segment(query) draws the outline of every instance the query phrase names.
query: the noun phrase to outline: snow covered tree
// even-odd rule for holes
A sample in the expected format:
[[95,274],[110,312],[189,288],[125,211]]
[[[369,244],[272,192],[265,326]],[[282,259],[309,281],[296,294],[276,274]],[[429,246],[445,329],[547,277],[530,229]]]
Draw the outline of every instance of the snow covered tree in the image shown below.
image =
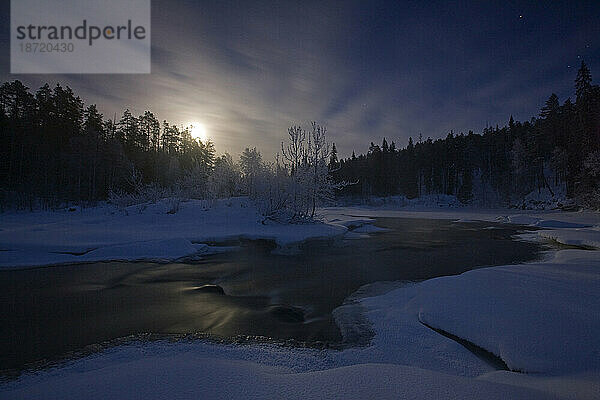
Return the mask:
[[288,128],[288,143],[284,145],[284,142],[281,143],[281,147],[283,158],[287,161],[292,173],[297,170],[299,166],[306,159],[306,132],[302,127],[294,125]]
[[224,198],[239,195],[241,191],[241,179],[242,179],[240,170],[233,160],[230,154],[226,153],[225,154],[217,158],[215,162],[214,168],[209,178],[209,192],[212,198]]
[[266,218],[288,222],[294,221],[294,212],[290,207],[290,187],[291,181],[290,176],[286,168],[284,168],[277,158],[274,163],[262,164],[254,179],[253,199],[256,203],[258,209]]
[[310,217],[314,217],[317,204],[323,201],[331,200],[333,193],[333,189],[327,166],[327,161],[330,154],[330,150],[329,144],[326,140],[326,128],[313,121],[311,124],[311,130],[309,136],[307,151],[307,156],[311,175],[310,180],[310,200],[311,204]]
[[261,170],[262,166],[262,157],[259,151],[255,148],[245,148],[240,157],[240,166],[246,191],[251,197],[255,194],[256,185],[255,184],[256,178]]

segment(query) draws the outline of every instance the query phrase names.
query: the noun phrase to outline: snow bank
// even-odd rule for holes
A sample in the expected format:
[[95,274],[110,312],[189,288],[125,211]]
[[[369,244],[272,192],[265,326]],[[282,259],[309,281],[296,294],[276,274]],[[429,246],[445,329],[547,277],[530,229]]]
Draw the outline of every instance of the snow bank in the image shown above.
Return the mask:
[[189,241],[185,239],[169,239],[165,240],[154,240],[102,247],[102,248],[88,252],[80,258],[83,261],[114,260],[169,260],[181,258],[190,255],[203,252],[207,250],[208,246],[204,244],[195,246]]
[[[525,224],[543,228],[560,228],[560,235],[552,235],[545,230],[540,232],[539,236],[571,244],[599,247],[594,226],[600,226],[600,214],[587,213],[533,212],[528,213],[506,210],[484,210],[464,208],[422,208],[416,205],[409,209],[392,209],[389,204],[381,208],[353,207],[322,209],[321,213],[325,216],[325,223],[297,224],[264,223],[264,219],[247,198],[233,198],[210,203],[203,201],[182,202],[177,214],[169,214],[170,205],[167,199],[155,204],[129,207],[124,213],[110,206],[68,211],[0,214],[0,268],[111,260],[138,260],[147,259],[172,260],[198,254],[206,249],[191,249],[196,243],[217,242],[240,238],[274,240],[280,247],[289,247],[311,238],[323,238],[341,235],[353,228],[356,234],[377,232],[382,229],[371,225],[376,217],[439,218],[462,220],[500,221]],[[581,232],[571,234],[561,228],[586,229],[592,233]]]
[[585,228],[590,227],[593,225],[579,223],[568,221],[563,220],[547,219],[542,218],[531,215],[518,214],[506,217],[507,221],[513,224],[526,225],[534,226],[544,228]]
[[600,249],[600,231],[596,229],[578,229],[574,230],[559,230],[543,231],[537,232],[541,237],[556,241],[556,242],[567,245],[588,247]]
[[[536,232],[536,235],[542,239],[548,239],[566,245],[580,246],[596,248],[600,248],[600,230],[597,217],[597,213],[565,213],[557,215],[562,219],[548,219],[531,215],[521,214],[504,217],[506,222],[542,228],[548,228],[552,230],[541,230]],[[586,222],[578,218],[572,218],[579,216],[576,214],[582,214],[590,217]]]
[[510,369],[531,373],[562,374],[593,370],[600,370],[600,335],[600,268],[598,264],[598,255],[589,253],[587,263],[567,265],[558,263],[481,269],[468,272],[459,276],[433,279],[414,287],[410,302],[406,309],[417,313],[419,321],[467,340],[495,354],[504,360]]
[[[333,207],[323,208],[322,212],[326,215],[328,221],[340,220],[345,221],[347,217],[359,219],[391,217],[406,218],[442,219],[469,221],[504,222],[506,223],[544,227],[548,224],[557,224],[561,223],[568,224],[572,227],[600,227],[600,213],[591,211],[567,212],[556,210],[548,210],[529,211],[525,213],[521,210],[501,208],[496,209],[467,207],[459,208],[445,208],[415,207],[410,209],[402,207],[383,207],[354,206],[350,207]],[[558,228],[570,227],[568,226],[554,226]]]
[[233,198],[210,203],[195,200],[181,203],[179,211],[175,214],[168,214],[170,208],[167,200],[155,204],[129,207],[125,212],[117,211],[114,207],[104,206],[71,212],[67,211],[0,214],[0,267],[13,267],[113,260],[145,260],[149,259],[172,260],[196,254],[207,249],[195,245],[196,243],[217,242],[241,238],[274,240],[279,246],[285,246],[312,238],[329,237],[344,234],[348,229],[342,225],[319,223],[293,225],[276,223],[264,224],[264,219],[247,198]]
[[513,205],[521,209],[533,210],[556,209],[574,203],[566,196],[566,185],[564,184],[554,185],[551,191],[548,187],[540,188],[529,193],[522,199],[520,201]]
[[85,250],[78,252],[53,251],[49,249],[45,252],[27,251],[19,250],[0,253],[0,259],[6,265],[13,266],[30,266],[40,264],[48,265],[52,264],[109,261],[161,261],[176,260],[188,256],[208,253],[209,246],[205,244],[193,244],[185,239],[176,238],[161,240],[153,240],[106,246],[95,249]]
[[111,398],[148,399],[321,399],[370,398],[385,399],[446,399],[469,398],[504,399],[550,399],[555,398],[538,390],[516,387],[512,385],[443,374],[408,366],[377,363],[368,363],[329,368],[319,368],[319,357],[314,354],[312,368],[298,367],[296,359],[311,363],[310,355],[292,350],[287,351],[288,359],[279,359],[270,363],[266,357],[271,354],[271,350],[254,347],[246,348],[246,352],[265,357],[264,363],[235,357],[227,358],[215,351],[222,348],[221,354],[227,351],[226,347],[203,345],[153,343],[142,347],[124,346],[85,359],[72,362],[58,369],[23,376],[19,380],[0,387],[0,395],[4,398],[67,399],[102,399]]

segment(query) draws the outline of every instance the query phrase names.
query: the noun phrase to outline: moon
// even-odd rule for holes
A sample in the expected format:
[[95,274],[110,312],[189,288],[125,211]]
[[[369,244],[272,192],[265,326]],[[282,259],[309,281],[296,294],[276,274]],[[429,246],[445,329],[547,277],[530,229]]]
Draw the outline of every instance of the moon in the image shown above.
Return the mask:
[[191,126],[191,136],[196,139],[198,139],[201,141],[205,141],[207,138],[207,132],[205,127],[202,123],[198,122],[194,122],[190,124]]

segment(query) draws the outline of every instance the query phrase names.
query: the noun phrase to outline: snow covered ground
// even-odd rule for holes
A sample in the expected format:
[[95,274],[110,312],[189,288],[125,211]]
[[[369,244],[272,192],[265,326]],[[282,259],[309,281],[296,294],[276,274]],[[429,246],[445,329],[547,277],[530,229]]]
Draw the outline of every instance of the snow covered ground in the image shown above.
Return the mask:
[[181,203],[178,213],[169,214],[170,205],[165,201],[143,207],[139,206],[129,207],[124,213],[109,205],[73,211],[18,213],[0,214],[0,268],[4,268],[114,260],[174,260],[211,251],[203,242],[215,242],[238,238],[256,239],[261,238],[274,240],[282,247],[308,238],[333,236],[343,234],[347,229],[341,225],[318,223],[313,224],[287,225],[269,221],[263,223],[264,219],[247,198],[233,198],[208,204],[203,201],[193,200]]
[[[376,335],[368,346],[351,348],[340,351],[289,348],[272,345],[222,345],[199,342],[159,342],[122,345],[42,371],[27,373],[0,386],[0,399],[125,398],[155,399],[162,398],[338,398],[453,399],[457,398],[508,399],[600,399],[600,252],[591,249],[600,247],[600,215],[593,213],[459,209],[394,209],[355,207],[323,209],[328,225],[261,225],[249,210],[238,212],[243,200],[232,200],[232,221],[226,222],[218,203],[213,211],[195,212],[182,207],[182,216],[172,215],[152,217],[152,213],[109,216],[109,220],[131,218],[128,223],[113,220],[106,228],[82,229],[84,221],[102,221],[107,214],[83,214],[71,225],[62,222],[64,216],[38,215],[37,227],[30,226],[36,217],[11,214],[1,217],[0,243],[24,252],[29,248],[43,255],[57,248],[80,249],[93,242],[106,254],[132,254],[126,243],[135,230],[129,224],[141,223],[144,227],[141,240],[174,241],[174,229],[195,248],[208,238],[243,235],[276,238],[281,245],[310,237],[343,234],[346,226],[364,226],[363,233],[348,232],[353,237],[372,231],[365,223],[374,217],[401,217],[496,221],[531,225],[540,229],[523,237],[529,240],[552,240],[564,244],[582,246],[586,249],[566,247],[548,253],[543,260],[521,265],[477,269],[457,276],[442,277],[414,284],[388,285],[393,290],[359,299],[359,305]],[[506,364],[511,371],[497,371],[487,361],[438,331],[443,331],[492,353]],[[53,238],[52,232],[66,231],[70,225],[80,234]],[[157,246],[137,247],[137,257]],[[208,222],[221,224],[213,230],[201,218]],[[32,239],[37,229],[47,229]],[[44,238],[51,240],[44,246],[39,245]],[[193,250],[182,245],[181,253]]]
[[123,348],[107,354],[100,360],[87,360],[86,366],[72,365],[51,375],[31,377],[16,384],[9,384],[1,394],[4,398],[21,399],[184,399],[405,399],[551,399],[556,397],[531,389],[483,379],[473,379],[431,371],[403,365],[366,363],[326,369],[297,372],[285,365],[276,366],[248,361],[205,355],[196,345],[193,350],[181,345],[173,348],[158,348],[151,346],[145,350],[154,353],[150,356],[140,352],[139,348]]

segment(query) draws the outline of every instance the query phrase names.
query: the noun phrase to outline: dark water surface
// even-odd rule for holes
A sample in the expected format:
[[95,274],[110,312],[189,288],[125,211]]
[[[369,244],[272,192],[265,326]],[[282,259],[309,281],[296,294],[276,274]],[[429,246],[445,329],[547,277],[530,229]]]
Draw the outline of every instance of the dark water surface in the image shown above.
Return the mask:
[[[310,242],[303,245],[298,255],[274,255],[272,243],[261,241],[244,243],[241,251],[214,255],[197,262],[164,264],[114,262],[39,268],[0,272],[0,370],[18,370],[33,362],[58,358],[89,345],[134,334],[148,333],[167,334],[205,333],[227,337],[239,335],[264,336],[275,339],[335,343],[341,341],[341,335],[330,313],[362,285],[378,281],[415,280],[458,274],[478,267],[522,262],[537,259],[541,246],[511,239],[519,230],[512,226],[480,222],[459,223],[443,220],[380,218],[375,225],[391,229],[362,239]],[[217,284],[223,288],[224,294],[208,289],[197,289],[207,284]]]

